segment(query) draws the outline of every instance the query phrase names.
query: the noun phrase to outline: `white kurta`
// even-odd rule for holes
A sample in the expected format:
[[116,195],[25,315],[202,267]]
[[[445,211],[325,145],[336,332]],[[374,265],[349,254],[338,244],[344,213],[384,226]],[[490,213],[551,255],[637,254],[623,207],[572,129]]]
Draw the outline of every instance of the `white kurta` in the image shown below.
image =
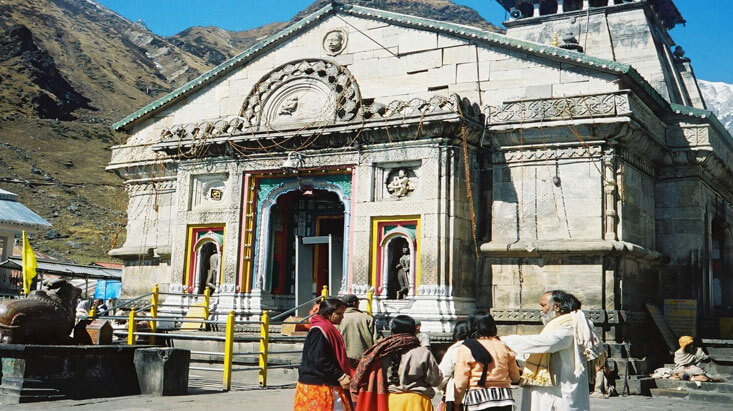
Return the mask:
[[458,348],[462,346],[463,340],[456,342],[448,348],[441,361],[439,367],[443,376],[440,387],[443,391],[445,396],[445,401],[454,401],[454,397],[455,389],[453,376],[455,365],[457,358]]
[[546,387],[524,386],[522,394],[521,410],[543,411],[550,410],[589,410],[590,406],[587,367],[579,377],[575,377],[574,372],[575,361],[574,356],[574,336],[571,328],[561,328],[541,335],[517,335],[501,337],[502,341],[517,354],[554,353],[551,357],[551,369],[556,376],[556,385],[552,387]]

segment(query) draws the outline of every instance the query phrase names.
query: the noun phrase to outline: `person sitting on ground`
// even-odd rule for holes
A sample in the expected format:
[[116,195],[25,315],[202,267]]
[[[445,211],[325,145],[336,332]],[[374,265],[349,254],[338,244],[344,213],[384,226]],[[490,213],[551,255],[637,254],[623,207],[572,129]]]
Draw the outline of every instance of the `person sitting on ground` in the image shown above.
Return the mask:
[[294,406],[294,411],[309,410],[336,410],[351,411],[350,400],[347,393],[351,379],[352,372],[347,356],[343,339],[336,327],[342,320],[346,306],[340,299],[331,298],[322,301],[319,306],[319,312],[310,318],[311,326],[304,343],[301,364],[298,369],[298,381],[296,387]]
[[359,298],[352,294],[346,294],[341,299],[347,306],[342,323],[337,327],[342,334],[346,348],[347,355],[352,369],[356,369],[364,351],[375,344],[375,326],[373,317],[359,310]]
[[435,393],[434,389],[441,381],[441,373],[437,362],[432,354],[426,347],[422,347],[416,335],[415,319],[406,315],[398,315],[390,323],[391,335],[378,343],[365,352],[354,375],[351,387],[352,398],[356,400],[356,411],[408,410],[433,410],[431,400]]
[[679,338],[680,348],[674,354],[674,359],[675,367],[673,373],[677,375],[682,379],[687,379],[683,376],[686,374],[690,380],[704,382],[717,380],[707,375],[705,371],[702,367],[702,363],[709,361],[709,358],[703,351],[701,347],[695,347],[693,336],[683,336]]
[[519,380],[519,371],[514,354],[507,347],[497,336],[497,329],[495,321],[491,315],[486,313],[471,315],[468,322],[472,339],[466,339],[458,350],[454,374],[455,382],[455,411],[466,409],[470,411],[486,409],[512,411],[514,404],[511,389],[511,383]]
[[462,346],[463,342],[469,335],[469,329],[466,321],[459,321],[454,325],[453,334],[453,339],[454,343],[447,349],[439,365],[440,370],[442,374],[442,380],[439,388],[443,393],[443,401],[446,405],[444,410],[452,411],[454,407],[455,395],[453,374],[456,361],[458,348]]

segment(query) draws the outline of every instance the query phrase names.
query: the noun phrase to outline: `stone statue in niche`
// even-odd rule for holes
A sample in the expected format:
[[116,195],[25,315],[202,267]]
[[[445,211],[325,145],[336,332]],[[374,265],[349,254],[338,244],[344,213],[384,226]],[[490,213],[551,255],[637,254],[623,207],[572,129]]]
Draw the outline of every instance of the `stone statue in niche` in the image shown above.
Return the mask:
[[409,248],[405,246],[402,250],[402,255],[399,260],[399,262],[395,268],[397,272],[396,275],[398,288],[396,294],[396,299],[405,299],[409,293],[410,284],[409,280],[410,266],[410,257]]
[[298,110],[299,100],[297,96],[292,96],[283,102],[278,112],[278,116],[291,116]]
[[387,185],[387,189],[390,194],[394,197],[399,198],[407,196],[413,192],[415,188],[413,179],[409,175],[407,169],[400,169],[395,173],[394,171],[392,174]]
[[347,34],[344,30],[340,29],[336,29],[328,32],[324,37],[323,43],[323,47],[327,55],[334,56],[340,54],[345,49],[347,40]]
[[206,286],[210,287],[210,291],[213,295],[214,289],[215,291],[219,272],[220,260],[220,256],[215,249],[213,253],[209,258],[209,268],[207,274]]

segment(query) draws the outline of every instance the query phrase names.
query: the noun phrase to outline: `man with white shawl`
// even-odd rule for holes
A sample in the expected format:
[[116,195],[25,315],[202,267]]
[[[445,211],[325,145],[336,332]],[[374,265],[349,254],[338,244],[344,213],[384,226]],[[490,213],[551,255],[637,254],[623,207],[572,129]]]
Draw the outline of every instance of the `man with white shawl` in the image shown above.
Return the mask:
[[529,354],[519,383],[523,388],[521,406],[522,410],[590,410],[587,362],[593,360],[600,362],[605,361],[605,345],[594,331],[592,324],[581,310],[581,303],[574,295],[559,290],[544,293],[540,299],[540,314],[545,327],[539,335],[517,335],[501,337],[502,341],[517,354]]

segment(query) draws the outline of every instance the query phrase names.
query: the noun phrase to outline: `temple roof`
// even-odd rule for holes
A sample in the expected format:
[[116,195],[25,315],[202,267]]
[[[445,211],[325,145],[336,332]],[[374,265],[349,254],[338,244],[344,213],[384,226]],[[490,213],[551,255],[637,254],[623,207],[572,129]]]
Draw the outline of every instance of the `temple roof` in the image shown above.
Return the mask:
[[17,226],[21,229],[42,229],[52,227],[50,223],[22,204],[18,202],[16,194],[0,189],[0,224],[5,224],[13,226]]

